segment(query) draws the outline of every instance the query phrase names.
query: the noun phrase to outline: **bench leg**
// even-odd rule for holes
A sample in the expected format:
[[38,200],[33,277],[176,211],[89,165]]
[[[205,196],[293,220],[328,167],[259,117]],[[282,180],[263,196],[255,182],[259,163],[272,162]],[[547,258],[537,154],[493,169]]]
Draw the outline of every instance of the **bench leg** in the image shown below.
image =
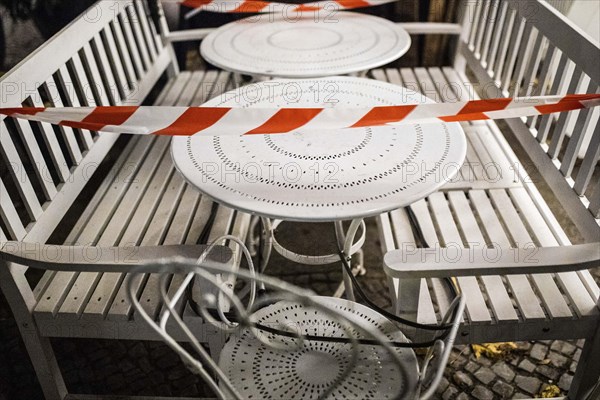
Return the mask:
[[35,299],[24,274],[26,269],[25,267],[13,264],[0,263],[0,286],[10,306],[24,342],[45,397],[48,400],[63,400],[67,395],[67,389],[61,373],[49,339],[40,335],[32,315]]
[[586,394],[591,390],[598,381],[600,374],[600,350],[600,322],[596,329],[595,335],[591,338],[586,340],[577,367],[574,378],[568,393],[568,398],[575,400],[583,399]]

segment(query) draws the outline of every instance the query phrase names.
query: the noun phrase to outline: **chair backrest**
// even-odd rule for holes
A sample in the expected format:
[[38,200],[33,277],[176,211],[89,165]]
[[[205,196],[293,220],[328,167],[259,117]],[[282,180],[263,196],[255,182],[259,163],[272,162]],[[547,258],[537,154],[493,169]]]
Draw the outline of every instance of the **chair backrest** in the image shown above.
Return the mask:
[[[140,104],[173,61],[169,47],[164,44],[156,30],[142,0],[103,0],[98,2],[0,79],[0,107],[43,106],[51,107]],[[0,198],[0,240],[26,240],[44,242],[58,224],[116,140],[119,135],[101,134],[85,130],[67,128],[0,117],[1,150],[0,155]]]
[[[458,51],[458,66],[463,59],[479,81],[481,91],[485,97],[513,97],[531,95],[559,95],[569,93],[598,93],[600,89],[599,44],[544,0],[465,0],[464,4],[463,28]],[[597,183],[600,151],[600,130],[599,121],[600,109],[569,112],[534,118],[507,120],[512,136],[524,150],[586,241],[596,241],[600,231],[599,225],[600,209],[600,187]]]

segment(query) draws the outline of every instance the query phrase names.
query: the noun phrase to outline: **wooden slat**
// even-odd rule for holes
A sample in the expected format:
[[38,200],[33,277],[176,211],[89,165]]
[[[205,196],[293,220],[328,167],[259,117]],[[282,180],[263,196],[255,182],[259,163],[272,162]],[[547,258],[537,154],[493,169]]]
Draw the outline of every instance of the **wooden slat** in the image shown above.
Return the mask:
[[374,79],[382,81],[387,81],[387,77],[385,71],[382,69],[374,69],[370,71]]
[[598,121],[595,128],[586,152],[576,178],[573,188],[578,195],[583,195],[586,191],[594,173],[597,164],[600,159],[600,121]]
[[[543,49],[542,45],[545,41],[542,35],[538,33],[536,36],[535,42],[532,49],[531,54],[523,73],[518,79],[516,88],[514,93],[519,93],[520,96],[524,96],[529,95],[535,83],[543,53]],[[518,85],[523,79],[523,86],[520,90]]]
[[501,38],[503,37],[502,33],[505,26],[506,26],[505,21],[507,13],[508,7],[505,2],[499,2],[499,8],[497,20],[494,31],[493,38],[491,46],[491,50],[488,56],[485,60],[485,64],[489,72],[493,72],[496,66],[495,62],[499,47]]
[[[564,75],[567,66],[568,60],[562,52],[559,57],[559,62],[555,73],[553,77],[552,86],[549,93],[552,94],[559,94],[559,89],[561,86],[564,79],[567,79]],[[540,124],[536,137],[539,143],[545,143],[548,137],[549,132],[554,116],[548,114],[541,117]]]
[[122,31],[123,38],[131,58],[132,63],[138,77],[142,77],[145,70],[139,50],[136,45],[135,41],[127,13],[125,12],[118,15],[119,24]]
[[[73,128],[65,126],[57,126],[56,128],[60,132],[65,143],[70,157],[73,161],[74,165],[78,165],[82,159],[82,154],[76,139]],[[58,84],[53,79],[49,79],[48,81],[41,85],[40,90],[45,91],[50,103],[53,107],[65,107],[58,91]]]
[[389,82],[396,85],[404,86],[400,74],[399,70],[395,68],[389,68],[386,70],[386,74]]
[[[59,144],[55,133],[51,124],[47,123],[33,122],[28,122],[31,124],[37,126],[41,133],[44,141],[48,149],[51,158],[58,175],[59,180],[62,184],[67,181],[70,174],[69,167]],[[30,97],[31,103],[30,105],[36,107],[45,107],[38,95],[35,95]]]
[[506,22],[503,27],[502,33],[500,37],[500,46],[497,58],[494,67],[493,76],[497,84],[501,84],[502,80],[502,73],[503,73],[510,44],[513,29],[518,23],[516,14],[513,9],[508,8],[507,11]]
[[[534,245],[530,236],[526,228],[522,222],[522,215],[519,215],[514,208],[510,199],[504,190],[491,190],[490,194],[496,208],[498,209],[507,228],[513,238],[516,251],[518,252]],[[531,276],[531,278],[537,290],[541,295],[541,299],[551,318],[568,318],[573,316],[560,291],[550,274],[536,274]],[[516,254],[520,257],[519,253]]]
[[135,44],[139,51],[141,55],[145,71],[149,68],[152,62],[140,27],[140,22],[138,18],[133,5],[125,7],[128,18],[129,24],[127,24],[127,27],[131,28],[132,33]]
[[[436,243],[439,243],[435,227],[432,220],[427,204],[424,199],[410,205],[417,219],[423,233],[425,239],[430,246],[435,246]],[[447,288],[441,279],[432,279],[430,280],[433,291],[434,297],[438,306],[440,318],[447,313],[450,303],[449,296],[447,292]]]
[[[50,173],[49,167],[46,163],[32,130],[31,126],[27,121],[19,119],[14,120],[14,125],[19,136],[23,143],[30,160],[34,161],[32,167],[35,173],[37,179],[40,184],[46,200],[50,200],[53,199],[57,191]],[[0,124],[0,135],[8,134],[6,125],[4,125],[7,119]],[[2,138],[2,144],[6,141]]]
[[532,29],[532,24],[527,21],[525,21],[522,35],[517,44],[516,44],[519,49],[516,58],[516,64],[512,75],[509,75],[509,86],[511,82],[514,84],[514,90],[511,95],[516,98],[519,91],[520,83],[524,75],[527,62],[530,61],[533,43],[532,36],[536,34]]
[[156,43],[153,37],[149,27],[148,21],[149,17],[146,13],[144,6],[140,0],[135,0],[134,5],[135,13],[140,23],[140,27],[147,47],[149,51],[149,56],[152,61],[156,59],[157,53]]
[[[564,138],[567,134],[566,130],[570,119],[577,112],[564,112],[559,114],[558,121],[552,135],[551,142],[549,147],[548,154],[552,159],[556,159],[561,149]],[[581,69],[576,66],[575,67],[566,93],[576,93],[581,81],[583,77]]]
[[[159,205],[156,212],[151,220],[143,238],[142,243],[150,245],[171,244],[179,244],[184,241],[172,241],[164,240],[167,231],[172,224],[173,216],[177,210],[185,187],[185,183],[179,173],[173,174]],[[118,291],[108,312],[107,317],[110,320],[127,320],[131,315],[133,310],[127,292],[127,286],[124,284],[126,277]],[[139,297],[148,277],[145,273],[144,275],[137,275],[133,285]],[[180,230],[183,231],[186,229],[179,226]]]
[[[509,249],[511,245],[485,191],[477,190],[468,192],[470,199],[476,210],[480,220],[484,221],[483,228],[489,238],[491,245],[503,249]],[[511,275],[506,278],[509,284],[514,297],[523,319],[528,321],[545,320],[545,314],[538,301],[536,296],[531,287],[530,283],[525,275]]]
[[[174,171],[169,151],[163,154],[158,167],[148,182],[140,182],[139,185],[145,185],[146,189],[141,193],[137,204],[131,218],[123,228],[123,233],[117,245],[121,246],[144,245],[156,245],[160,243],[143,243],[142,239],[159,204],[161,198]],[[112,273],[103,273],[98,283],[91,298],[84,310],[85,318],[103,318],[108,312],[120,286],[123,282],[126,274]],[[123,201],[129,201],[126,196]],[[94,299],[102,299],[97,301]]]
[[[554,65],[554,61],[556,56],[558,52],[555,46],[551,43],[547,43],[547,50],[543,60],[542,65],[541,71],[538,77],[538,81],[535,86],[535,90],[526,92],[525,96],[542,96],[546,94],[549,84],[549,80],[551,76],[551,69],[550,67]],[[537,117],[528,117],[527,121],[527,125],[532,128],[536,126]]]
[[[131,167],[139,166],[142,159],[146,157],[154,138],[148,138],[144,137],[139,146],[135,146],[133,152],[129,155],[127,164],[113,176],[111,180],[105,181],[109,188],[104,194],[101,201],[96,208],[79,235],[70,239],[81,245],[92,244],[96,243],[100,234],[108,222],[107,217],[113,214],[128,186],[127,184],[119,184],[119,182],[131,183]],[[79,275],[75,273],[62,271],[57,273],[56,277],[41,297],[35,308],[36,318],[54,317],[65,297],[69,292],[75,279]],[[77,295],[73,294],[70,298],[74,303],[72,314],[77,314],[79,303],[86,298],[87,291],[79,290]]]
[[[82,54],[81,61],[87,74],[91,89],[94,95],[95,102],[99,105],[107,106],[115,104],[112,94],[106,89],[103,83],[102,77],[92,51],[90,44],[86,44],[82,49]],[[75,58],[73,60],[76,64]]]
[[[561,161],[560,172],[566,177],[570,177],[580,150],[583,143],[586,137],[593,134],[594,125],[598,130],[598,117],[600,113],[595,112],[593,109],[584,109],[579,111],[579,114],[564,155]],[[598,88],[590,84],[587,89],[587,93],[590,94],[598,92]],[[595,113],[596,117],[596,121],[591,121]]]
[[[11,175],[26,209],[31,219],[35,221],[42,214],[42,209],[34,190],[28,175],[25,170],[25,168],[6,126],[0,124],[0,135],[1,143],[0,150],[7,163],[8,169],[7,173]],[[30,164],[35,164],[38,160],[33,159]],[[5,197],[3,202],[7,201]]]
[[[417,309],[417,322],[424,324],[437,324],[437,320],[430,293],[428,288],[426,279],[421,279],[418,281],[419,289],[419,295]],[[389,213],[393,228],[396,240],[396,248],[401,248],[402,244],[409,243],[414,245],[414,239],[406,212],[403,210],[396,210]],[[398,305],[401,306],[404,300],[401,292],[399,297],[397,292],[394,297],[397,297]]]
[[494,0],[490,6],[489,14],[489,18],[485,35],[482,45],[481,53],[480,58],[485,66],[487,66],[488,61],[487,61],[493,34],[494,34],[500,8],[499,0]]
[[[152,181],[163,164],[155,162],[166,158],[170,164],[168,148],[169,144],[168,138],[158,138],[155,144],[148,154],[135,177],[135,183],[130,186],[115,212],[112,216],[97,244],[101,246],[107,245],[112,246],[120,243],[127,227],[130,223],[135,223],[132,219],[136,210],[139,208]],[[80,318],[98,319],[104,317],[112,300],[113,291],[107,290],[115,287],[122,278],[121,274],[86,274],[85,278],[80,275],[81,286],[90,288],[94,291],[87,303],[80,303],[85,308],[77,310],[84,311]],[[61,308],[61,315],[68,312]],[[162,185],[166,184],[163,179]]]
[[105,84],[108,97],[112,103],[112,105],[120,105],[122,100],[121,95],[122,95],[120,90],[121,84],[117,82],[113,74],[108,57],[101,38],[100,34],[96,34],[90,43],[94,55],[97,60],[97,67],[98,67]]
[[[469,202],[464,192],[460,191],[450,191],[448,195],[461,229],[470,248],[477,252],[487,252],[487,244],[470,207]],[[519,319],[500,276],[484,276],[480,278],[484,285],[492,310],[497,321],[515,321]],[[494,250],[489,253],[493,254]]]
[[[76,90],[75,83],[72,79],[67,67],[67,65],[63,65],[55,74],[55,81],[65,95],[64,105],[70,107],[78,107],[82,106],[77,95]],[[81,134],[84,150],[89,150],[94,143],[92,136],[89,130],[79,130]],[[87,87],[80,81],[77,83],[82,87]],[[87,82],[87,78],[85,78],[85,82]]]
[[106,30],[106,36],[110,41],[111,34],[115,44],[115,48],[122,63],[129,83],[129,87],[131,90],[135,90],[135,84],[139,76],[141,76],[135,67],[128,49],[118,16],[115,16],[109,25],[109,29]]
[[477,56],[481,57],[482,47],[484,37],[490,27],[490,21],[489,17],[490,13],[491,1],[482,2],[482,8],[480,20],[480,24],[477,34],[475,38],[474,46],[474,50]]
[[[519,188],[514,189],[510,189],[510,194],[521,213],[529,225],[539,245],[543,247],[558,246],[559,244],[532,201],[525,189]],[[592,298],[576,272],[556,274],[556,278],[561,285],[565,294],[569,299],[575,310],[579,316],[598,314],[596,303],[596,299]]]
[[520,48],[521,40],[523,36],[523,32],[525,28],[525,24],[522,18],[518,15],[516,15],[511,35],[507,58],[506,61],[503,72],[504,74],[501,80],[502,84],[501,88],[504,94],[508,96],[508,90],[511,83],[511,79],[518,56],[518,49]]
[[127,77],[126,77],[124,65],[118,52],[110,26],[109,26],[100,32],[100,41],[97,41],[97,45],[103,44],[106,56],[113,73],[114,78],[122,101],[128,98],[128,96],[132,87],[131,83]]
[[[11,237],[15,240],[21,240],[27,233],[20,219],[12,201],[7,201],[5,200],[0,202],[0,215],[6,226]],[[7,190],[2,180],[0,180],[0,197],[4,199],[10,198]]]
[[[438,192],[429,196],[429,202],[439,230],[444,241],[443,247],[456,249],[465,247],[463,241],[458,231],[445,197],[443,193]],[[491,322],[491,317],[477,281],[476,277],[461,277],[457,279],[462,292],[465,293],[466,305],[466,310],[471,322],[476,323]],[[450,252],[446,256],[451,257]]]

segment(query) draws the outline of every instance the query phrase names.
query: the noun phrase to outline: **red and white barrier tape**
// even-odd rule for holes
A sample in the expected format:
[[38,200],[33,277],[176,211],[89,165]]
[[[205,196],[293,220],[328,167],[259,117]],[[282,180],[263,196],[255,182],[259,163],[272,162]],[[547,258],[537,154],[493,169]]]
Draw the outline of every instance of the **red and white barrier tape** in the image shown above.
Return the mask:
[[207,136],[239,136],[251,134],[273,134],[290,132],[296,130],[324,130],[389,125],[440,122],[450,122],[514,118],[554,113],[600,106],[600,94],[580,94],[576,95],[494,99],[452,103],[408,104],[369,107],[297,108],[186,107],[138,106],[122,106],[55,108],[0,108],[0,113],[7,116],[89,130],[120,133],[186,136],[200,135]]
[[257,0],[183,0],[180,4],[196,9],[186,15],[186,19],[201,11],[207,11],[223,13],[272,13],[276,12],[295,13],[307,12],[345,10],[354,9],[380,5],[390,3],[397,0],[328,0],[312,2],[301,4],[295,4],[276,2]]

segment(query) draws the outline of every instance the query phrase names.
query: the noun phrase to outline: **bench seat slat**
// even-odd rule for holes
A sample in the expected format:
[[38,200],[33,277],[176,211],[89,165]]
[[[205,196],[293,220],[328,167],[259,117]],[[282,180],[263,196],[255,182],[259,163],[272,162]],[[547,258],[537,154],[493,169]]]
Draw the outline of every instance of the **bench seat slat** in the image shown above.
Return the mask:
[[[414,244],[414,239],[408,218],[404,210],[395,210],[389,213],[394,230],[397,244],[389,249],[400,248],[406,244]],[[416,317],[418,323],[429,324],[435,324],[438,322],[431,298],[426,279],[420,279],[418,285],[420,286],[418,304],[418,308],[419,312]]]
[[[478,252],[485,251],[487,244],[470,207],[469,202],[464,192],[460,191],[453,191],[448,194],[450,202],[455,211],[456,216],[460,224],[461,229],[464,233],[467,243],[472,243],[473,252]],[[500,276],[484,276],[480,278],[484,286],[494,315],[497,321],[515,321],[519,319]]]
[[[435,228],[429,212],[428,206],[425,200],[422,200],[410,205],[417,219],[424,236],[429,246],[431,246],[439,242]],[[430,282],[433,289],[433,296],[436,300],[440,316],[445,315],[449,308],[450,304],[450,300],[444,283],[439,279],[431,279]]]
[[[171,177],[175,173],[170,158],[168,151],[163,157],[157,170],[149,183],[147,188],[140,202],[137,206],[133,216],[126,227],[123,235],[119,242],[119,246],[140,245],[157,245],[160,243],[150,243],[142,239],[158,206]],[[109,274],[105,273],[100,280],[95,290],[98,297],[102,296],[102,301],[89,303],[85,310],[86,317],[96,315],[105,315],[121,283],[124,282],[124,274],[113,273]],[[96,298],[95,294],[92,298]]]
[[[137,174],[133,177],[133,181],[120,201],[114,213],[108,215],[109,221],[104,223],[105,228],[101,231],[101,235],[95,245],[102,246],[113,246],[118,245],[124,229],[128,225],[144,191],[156,169],[156,160],[163,157],[167,147],[165,141],[156,140],[154,145],[141,165]],[[94,311],[106,304],[107,298],[111,293],[106,293],[103,289],[111,284],[114,279],[119,279],[118,274],[112,273],[103,274],[88,272],[81,272],[76,282],[68,297],[68,301],[61,306],[59,314],[61,318],[82,318],[95,315]]]
[[[524,249],[524,246],[531,246],[535,245],[532,241],[521,219],[522,217],[514,208],[508,195],[504,190],[494,189],[490,191],[491,197],[515,243],[514,246],[517,251]],[[553,279],[550,274],[534,274],[531,278],[541,296],[541,298],[551,318],[559,318],[563,317],[568,318],[572,316],[570,309]]]
[[[545,223],[535,206],[533,202],[527,194],[525,189],[511,189],[510,193],[521,213],[531,228],[540,246],[543,247],[557,246],[559,243]],[[578,315],[593,315],[598,313],[596,305],[596,300],[591,297],[577,272],[557,273],[556,278],[561,285],[565,293]]]
[[[139,145],[134,147],[122,169],[118,170],[115,174],[108,177],[104,182],[104,186],[108,187],[108,190],[102,194],[100,201],[84,227],[82,229],[79,235],[70,238],[70,242],[82,245],[95,244],[102,230],[105,226],[107,216],[113,213],[127,188],[126,182],[130,182],[131,166],[135,167],[146,155],[150,147],[153,142],[153,138],[148,138],[144,137],[145,140],[139,140]],[[36,317],[44,316],[48,316],[48,312],[51,311],[50,316],[53,316],[58,308],[62,303],[64,296],[57,296],[53,294],[52,296],[46,295],[42,295],[35,308]],[[76,274],[71,272],[58,271],[53,282],[57,280],[59,287],[61,279],[65,282],[70,282]],[[74,301],[79,301],[81,295],[87,294],[82,292],[80,295],[73,295],[71,299],[78,298]],[[71,287],[67,285],[62,289],[68,292]]]
[[[453,217],[449,208],[444,193],[438,192],[429,196],[429,201],[443,241],[443,246],[447,248],[463,248],[464,245],[455,223],[452,223]],[[466,297],[466,308],[470,321],[474,323],[486,322],[490,322],[491,318],[477,281],[476,277],[459,277],[457,280],[460,287],[463,292],[468,293]]]
[[[162,197],[157,210],[154,214],[142,241],[142,243],[149,245],[172,244],[179,244],[183,241],[173,241],[163,240],[169,228],[172,224],[173,216],[177,210],[179,202],[186,184],[180,174],[176,173],[172,175],[165,193]],[[132,307],[128,297],[126,285],[121,284],[110,308],[107,315],[107,319],[112,320],[128,320],[132,311]],[[147,274],[138,274],[133,284],[139,297],[147,279]]]
[[[480,219],[483,223],[483,229],[489,237],[492,245],[496,245],[502,249],[510,249],[510,243],[494,209],[485,191],[477,190],[469,191],[469,196]],[[526,276],[524,275],[511,275],[506,278],[514,298],[517,304],[523,318],[527,320],[541,320],[545,319],[545,315],[532,289]]]

